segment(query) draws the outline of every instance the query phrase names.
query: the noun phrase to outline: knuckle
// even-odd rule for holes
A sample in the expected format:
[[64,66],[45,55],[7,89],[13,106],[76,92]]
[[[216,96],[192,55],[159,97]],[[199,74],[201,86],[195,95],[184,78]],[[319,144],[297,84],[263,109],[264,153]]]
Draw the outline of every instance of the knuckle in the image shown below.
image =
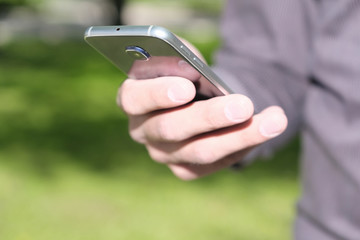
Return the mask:
[[193,146],[190,152],[191,158],[192,160],[193,158],[193,162],[200,164],[209,164],[213,163],[217,160],[216,155],[212,149],[208,147],[203,147],[199,144],[197,144]]
[[204,125],[210,130],[214,130],[223,125],[224,120],[220,111],[221,111],[222,107],[220,103],[219,98],[213,98],[203,104],[207,104],[198,109],[200,109],[200,116],[202,116],[202,120]]
[[122,110],[123,110],[125,114],[130,115],[137,115],[137,111],[135,110],[133,105],[131,104],[131,100],[127,99],[128,98],[123,98],[122,101]]
[[148,97],[149,101],[150,101],[156,106],[161,107],[162,104],[164,100],[164,97],[161,95],[163,95],[163,91],[159,90],[160,91],[150,91]]
[[172,127],[170,122],[166,117],[162,117],[160,118],[159,118],[155,127],[159,139],[160,139],[167,142],[172,142],[177,140],[177,136],[175,128]]
[[119,86],[116,98],[116,102],[118,106],[122,109],[122,100],[121,102],[122,94],[122,88],[120,87]]
[[262,143],[266,140],[265,138],[256,133],[257,134],[249,133],[245,133],[243,134],[239,134],[239,136],[237,138],[238,146],[241,146],[241,149],[246,149],[246,148],[258,145]]
[[146,143],[146,139],[144,129],[144,122],[146,122],[147,118],[147,116],[146,115],[143,115],[139,116],[129,116],[129,121],[128,130],[130,135],[132,139],[139,143],[144,144]]
[[174,175],[178,178],[184,181],[187,181],[194,180],[200,177],[195,171],[191,171],[188,167],[177,165],[176,166],[172,165],[173,166],[169,166]]
[[130,131],[129,134],[132,139],[136,142],[140,143],[141,144],[145,144],[146,142],[145,138],[144,137],[142,133],[141,135],[139,131]]
[[181,180],[185,181],[189,181],[194,180],[199,178],[200,176],[193,174],[185,172],[183,172],[177,173],[173,172],[174,175]]
[[130,85],[129,81],[125,81],[119,89],[117,99],[117,103],[122,110],[127,114],[133,114],[134,112],[133,108],[134,104],[130,104],[133,102],[132,99],[132,94],[128,94],[131,92],[129,91],[131,87],[128,85]]
[[146,146],[148,153],[151,159],[155,161],[155,162],[162,163],[166,163],[167,159],[165,154],[164,154],[160,151],[157,149],[150,146]]
[[222,115],[217,113],[219,112],[209,110],[211,111],[207,114],[205,114],[205,120],[204,118],[205,123],[209,128],[211,130],[217,129],[220,126],[222,126],[223,122],[221,118],[218,117]]

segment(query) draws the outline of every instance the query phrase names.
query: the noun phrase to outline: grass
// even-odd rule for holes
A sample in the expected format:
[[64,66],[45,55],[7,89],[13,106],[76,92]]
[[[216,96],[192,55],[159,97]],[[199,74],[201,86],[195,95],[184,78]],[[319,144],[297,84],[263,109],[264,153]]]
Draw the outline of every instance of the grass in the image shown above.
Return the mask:
[[[151,161],[143,147],[131,141],[127,133],[127,120],[114,104],[117,89],[124,77],[121,73],[83,42],[65,42],[55,45],[34,41],[19,41],[0,48],[0,239],[8,240],[79,239],[170,239],[174,240],[181,239],[247,239],[252,240],[263,239],[274,240],[289,239],[294,212],[294,204],[298,194],[297,169],[298,141],[293,142],[269,161],[259,161],[240,173],[225,170],[195,182],[183,182],[174,178],[167,168]],[[209,60],[217,44],[215,40],[206,43],[202,42],[197,44]]]

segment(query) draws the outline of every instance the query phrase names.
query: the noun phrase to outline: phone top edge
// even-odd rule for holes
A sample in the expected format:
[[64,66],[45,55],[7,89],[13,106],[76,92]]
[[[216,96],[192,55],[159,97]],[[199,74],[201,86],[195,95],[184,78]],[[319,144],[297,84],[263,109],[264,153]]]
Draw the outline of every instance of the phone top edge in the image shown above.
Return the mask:
[[84,36],[85,41],[88,35],[89,36],[91,31],[93,27],[94,26],[92,26],[88,27],[85,31]]
[[167,29],[163,27],[154,25],[150,25],[148,31],[148,35],[154,37],[169,40],[174,40],[172,39],[177,37],[171,32]]
[[102,37],[106,36],[110,37],[123,36],[145,36],[157,38],[161,39],[167,42],[172,45],[180,42],[175,35],[168,30],[166,28],[154,25],[145,25],[141,26],[141,25],[136,26],[126,25],[114,25],[112,26],[91,26],[87,28],[84,35],[84,39],[95,37]]
[[131,35],[136,36],[152,36],[149,34],[149,30],[152,29],[153,25],[134,26],[128,25],[113,25],[111,26],[92,26],[86,29],[85,33],[84,35],[85,39],[89,37],[99,37],[110,36],[108,37],[115,36],[127,36]]

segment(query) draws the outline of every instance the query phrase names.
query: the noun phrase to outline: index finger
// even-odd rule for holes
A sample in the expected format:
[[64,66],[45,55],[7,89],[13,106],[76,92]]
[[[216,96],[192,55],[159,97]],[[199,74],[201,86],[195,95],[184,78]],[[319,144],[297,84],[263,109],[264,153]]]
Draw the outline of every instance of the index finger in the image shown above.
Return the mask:
[[137,115],[146,114],[153,111],[175,107],[180,106],[194,99],[196,92],[194,84],[190,81],[184,78],[178,77],[162,77],[146,80],[139,80],[127,79],[119,89],[117,100],[118,105],[123,109],[123,111],[129,115]]

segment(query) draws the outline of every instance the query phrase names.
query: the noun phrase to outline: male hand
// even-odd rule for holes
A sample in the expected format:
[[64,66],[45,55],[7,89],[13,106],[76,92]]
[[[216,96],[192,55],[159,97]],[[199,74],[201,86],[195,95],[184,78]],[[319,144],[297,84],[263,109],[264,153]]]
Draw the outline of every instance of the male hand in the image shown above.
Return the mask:
[[178,59],[174,58],[163,64],[153,66],[146,71],[141,71],[141,80],[131,79],[126,79],[118,91],[117,103],[129,117],[129,129],[131,137],[139,143],[144,144],[153,160],[167,165],[178,178],[188,180],[200,177],[230,166],[239,161],[254,147],[282,133],[287,125],[287,119],[282,109],[276,106],[270,107],[253,116],[253,104],[248,97],[238,94],[234,94],[193,102],[196,92],[193,82],[200,78],[200,74],[187,63]]

